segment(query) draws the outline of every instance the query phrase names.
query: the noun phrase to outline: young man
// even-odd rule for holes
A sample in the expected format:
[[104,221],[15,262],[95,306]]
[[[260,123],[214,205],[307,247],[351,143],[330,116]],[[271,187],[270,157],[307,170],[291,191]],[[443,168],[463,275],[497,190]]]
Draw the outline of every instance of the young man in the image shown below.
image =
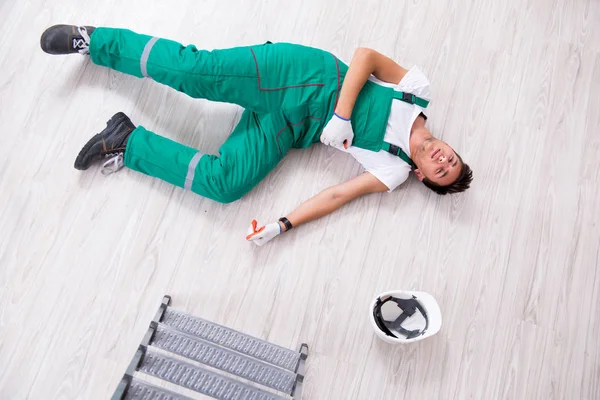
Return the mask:
[[117,113],[108,122],[106,128],[87,142],[76,158],[75,169],[86,170],[92,163],[108,158],[102,172],[113,172],[124,166],[164,180],[219,202],[227,203],[239,199],[261,181],[279,162],[291,148],[305,148],[318,141],[349,153],[362,164],[367,172],[346,182],[324,190],[278,221],[258,228],[256,220],[251,222],[246,239],[260,246],[291,228],[331,213],[349,201],[369,193],[391,191],[405,181],[412,170],[417,178],[439,194],[463,192],[472,181],[472,171],[448,144],[435,138],[425,127],[426,117],[422,112],[427,106],[430,93],[428,80],[418,68],[404,69],[390,59],[371,49],[357,49],[349,67],[326,51],[288,43],[267,43],[260,45],[208,51],[122,29],[98,28],[87,26],[56,25],[47,29],[41,37],[41,47],[48,54],[88,53],[94,63],[139,77],[147,77],[197,98],[237,104],[245,109],[240,122],[216,155],[208,155],[160,136],[132,123],[124,113]]

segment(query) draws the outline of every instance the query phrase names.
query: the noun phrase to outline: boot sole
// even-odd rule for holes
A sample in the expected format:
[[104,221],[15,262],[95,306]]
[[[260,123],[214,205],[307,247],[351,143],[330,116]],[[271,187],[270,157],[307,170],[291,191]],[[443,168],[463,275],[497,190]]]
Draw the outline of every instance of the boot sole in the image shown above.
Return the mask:
[[124,113],[120,112],[112,117],[107,123],[107,127],[99,133],[93,136],[83,147],[80,151],[76,159],[74,164],[74,168],[80,170],[86,170],[91,166],[89,165],[85,166],[83,162],[84,157],[92,146],[103,138],[105,132],[114,129],[117,125],[121,123],[128,118]]

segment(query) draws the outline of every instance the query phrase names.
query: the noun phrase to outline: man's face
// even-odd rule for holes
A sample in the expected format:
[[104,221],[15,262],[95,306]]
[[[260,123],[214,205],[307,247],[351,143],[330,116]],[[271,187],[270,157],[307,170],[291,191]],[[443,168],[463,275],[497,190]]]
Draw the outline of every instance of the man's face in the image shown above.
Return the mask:
[[420,181],[426,178],[430,181],[441,186],[446,186],[452,184],[458,177],[461,171],[462,165],[460,160],[452,148],[446,143],[433,137],[425,140],[422,144],[418,146],[416,154],[412,158],[418,168],[415,170],[415,174]]

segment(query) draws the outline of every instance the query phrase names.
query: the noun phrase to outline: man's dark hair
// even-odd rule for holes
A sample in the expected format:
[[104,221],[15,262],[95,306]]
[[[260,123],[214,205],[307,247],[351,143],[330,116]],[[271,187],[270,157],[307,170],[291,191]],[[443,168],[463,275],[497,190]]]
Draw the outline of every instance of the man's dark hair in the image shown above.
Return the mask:
[[429,188],[434,191],[439,195],[443,195],[456,193],[463,192],[469,188],[472,181],[472,171],[468,165],[464,163],[461,157],[456,152],[456,154],[460,161],[462,166],[460,173],[456,180],[452,184],[444,186],[438,185],[431,181],[426,178],[424,178],[422,182]]

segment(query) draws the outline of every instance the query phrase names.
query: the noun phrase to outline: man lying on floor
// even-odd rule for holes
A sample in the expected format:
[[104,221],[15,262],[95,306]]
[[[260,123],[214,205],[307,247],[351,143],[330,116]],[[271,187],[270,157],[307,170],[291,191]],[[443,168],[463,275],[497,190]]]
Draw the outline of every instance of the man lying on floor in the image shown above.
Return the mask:
[[279,163],[291,148],[307,148],[318,141],[350,154],[363,166],[366,172],[341,184],[326,189],[302,204],[287,216],[259,228],[253,220],[246,239],[261,246],[281,233],[330,213],[357,197],[374,192],[392,191],[406,180],[411,171],[428,187],[441,195],[466,191],[472,180],[472,170],[448,144],[435,138],[424,125],[427,118],[422,111],[428,106],[430,93],[428,80],[417,67],[406,70],[387,57],[371,49],[357,49],[349,67],[329,52],[296,44],[276,43],[209,51],[201,50],[169,40],[138,34],[128,30],[85,26],[57,25],[46,29],[41,38],[41,47],[48,54],[88,53],[94,63],[139,77],[147,77],[185,93],[192,97],[237,104],[245,109],[240,122],[219,150],[219,155],[209,155],[162,137],[140,126],[136,127],[123,112],[116,113],[108,122],[106,128],[87,142],[76,158],[75,169],[86,170],[92,163],[111,158],[104,165],[105,170],[115,171],[123,166],[166,181],[221,203],[233,202],[249,192]]

